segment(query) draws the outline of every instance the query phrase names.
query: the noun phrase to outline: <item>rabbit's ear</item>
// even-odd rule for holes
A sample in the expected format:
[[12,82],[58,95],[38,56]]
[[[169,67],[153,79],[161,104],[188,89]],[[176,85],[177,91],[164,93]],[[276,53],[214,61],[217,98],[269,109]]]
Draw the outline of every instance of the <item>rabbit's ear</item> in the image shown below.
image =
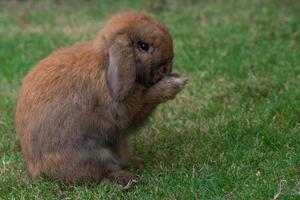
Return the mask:
[[125,35],[118,35],[114,40],[111,45],[109,49],[109,63],[106,74],[106,78],[109,91],[111,96],[114,101],[122,101],[126,97],[127,97],[134,84],[136,78],[136,74],[135,57],[133,45],[129,37]]

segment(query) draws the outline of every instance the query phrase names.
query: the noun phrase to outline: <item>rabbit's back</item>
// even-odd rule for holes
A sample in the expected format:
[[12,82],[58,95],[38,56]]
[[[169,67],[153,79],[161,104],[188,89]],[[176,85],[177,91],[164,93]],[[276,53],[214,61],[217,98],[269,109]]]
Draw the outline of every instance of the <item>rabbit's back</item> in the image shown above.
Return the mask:
[[[64,103],[66,96],[73,95],[75,100],[76,94],[84,97],[83,91],[89,89],[88,85],[84,85],[94,80],[99,81],[102,74],[102,67],[97,60],[97,58],[93,58],[93,52],[90,48],[90,42],[86,42],[75,45],[69,48],[63,48],[53,53],[53,54],[42,60],[30,71],[24,79],[21,89],[18,95],[18,100],[16,116],[17,132],[18,134],[23,135],[24,126],[28,125],[28,122],[33,119],[45,104],[50,103],[56,99]],[[90,81],[86,81],[83,79],[90,79]],[[100,69],[97,71],[94,69]],[[83,65],[82,63],[87,63]]]
[[[62,142],[69,137],[75,137],[76,133],[72,136],[68,135],[70,132],[65,129],[74,129],[74,124],[70,125],[75,121],[85,121],[84,112],[90,117],[89,111],[96,105],[101,103],[101,99],[107,98],[101,90],[105,90],[103,78],[103,68],[99,55],[94,55],[90,42],[78,44],[72,47],[59,50],[38,63],[28,74],[25,78],[21,89],[18,96],[18,102],[16,116],[16,121],[17,133],[21,140],[22,149],[25,157],[34,159],[34,153],[40,152],[49,145],[55,145],[55,140]],[[79,117],[80,112],[81,119],[75,119]],[[38,144],[38,141],[43,141]]]

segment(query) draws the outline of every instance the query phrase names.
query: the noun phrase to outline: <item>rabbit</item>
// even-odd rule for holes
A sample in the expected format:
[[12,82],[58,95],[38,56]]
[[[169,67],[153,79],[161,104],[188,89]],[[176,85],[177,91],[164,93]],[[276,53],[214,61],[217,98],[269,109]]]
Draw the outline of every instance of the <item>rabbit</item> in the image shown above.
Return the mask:
[[142,165],[143,159],[133,155],[129,137],[134,134],[146,123],[149,116],[158,105],[174,98],[184,87],[187,82],[187,76],[172,73],[173,47],[172,37],[165,27],[146,13],[133,11],[114,14],[109,18],[94,39],[74,45],[68,48],[61,48],[36,64],[25,77],[19,92],[15,118],[17,135],[20,140],[22,152],[25,158],[29,174],[34,179],[43,177],[65,183],[73,183],[77,181],[101,181],[105,180],[114,181],[123,186],[127,186],[137,181],[137,175],[126,170],[127,165]]

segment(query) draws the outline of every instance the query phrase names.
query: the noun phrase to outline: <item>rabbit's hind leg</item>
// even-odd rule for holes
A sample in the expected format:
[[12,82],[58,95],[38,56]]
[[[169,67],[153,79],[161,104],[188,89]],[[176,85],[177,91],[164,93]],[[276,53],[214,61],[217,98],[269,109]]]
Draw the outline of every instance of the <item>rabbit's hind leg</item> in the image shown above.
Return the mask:
[[91,163],[87,163],[87,164],[80,166],[76,166],[70,167],[66,169],[60,170],[55,170],[51,172],[46,173],[47,178],[51,178],[50,179],[59,181],[63,183],[72,184],[76,182],[100,181],[105,177],[105,171],[98,165]]
[[66,151],[64,152],[53,154],[55,153],[51,153],[47,155],[44,155],[42,166],[42,174],[51,179],[56,180],[67,183],[73,183],[77,181],[100,181],[104,179],[108,174],[112,172],[121,170],[121,164],[112,152],[106,148],[100,147],[92,151],[88,151],[85,149],[79,149],[75,152],[71,153]]

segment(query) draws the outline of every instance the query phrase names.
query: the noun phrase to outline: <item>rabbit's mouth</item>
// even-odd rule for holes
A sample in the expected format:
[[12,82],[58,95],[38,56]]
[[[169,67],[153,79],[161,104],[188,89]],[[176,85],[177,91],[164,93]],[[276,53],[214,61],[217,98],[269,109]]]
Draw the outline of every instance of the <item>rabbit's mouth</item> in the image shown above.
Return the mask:
[[148,74],[147,76],[145,73],[140,73],[140,75],[138,75],[136,79],[137,79],[137,82],[146,87],[150,87],[155,84],[151,79]]
[[172,67],[171,65],[173,64],[169,64],[163,63],[158,65],[153,68],[152,67],[151,74],[151,80],[152,84],[154,84],[158,82],[171,72],[171,67]]
[[158,82],[163,78],[162,74],[156,72],[152,72],[155,70],[153,70],[149,73],[147,73],[143,72],[137,73],[137,82],[145,86],[146,87],[150,87],[157,83]]
[[154,65],[153,67],[147,68],[149,70],[145,70],[145,68],[139,67],[137,69],[137,76],[136,78],[137,82],[145,86],[146,87],[151,87],[162,79],[171,72],[171,65],[169,65],[164,63],[162,64]]
[[138,65],[137,68],[137,74],[136,81],[146,87],[150,87],[156,83],[153,80],[152,74],[153,68],[149,66],[146,67],[142,65]]

